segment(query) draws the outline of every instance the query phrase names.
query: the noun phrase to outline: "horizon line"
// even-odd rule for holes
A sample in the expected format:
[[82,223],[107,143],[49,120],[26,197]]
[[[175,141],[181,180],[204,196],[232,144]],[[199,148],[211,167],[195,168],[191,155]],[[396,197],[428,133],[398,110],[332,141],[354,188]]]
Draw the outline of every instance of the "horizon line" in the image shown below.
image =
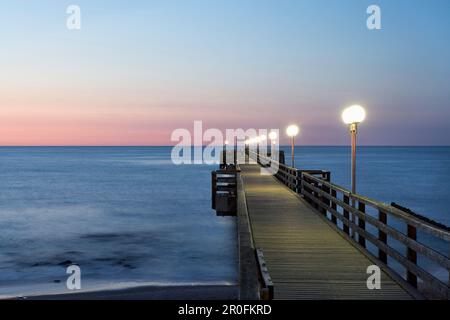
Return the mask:
[[[91,148],[97,147],[101,148],[111,147],[123,148],[130,147],[174,147],[177,145],[0,145],[0,148],[49,148],[56,147],[54,148],[75,147],[84,148],[93,147]],[[387,147],[385,148],[394,147],[450,147],[450,145],[359,145],[356,147]],[[295,145],[295,147],[352,147],[349,145]],[[199,146],[195,145],[184,145],[180,147],[206,147],[211,145],[203,145]],[[290,148],[292,145],[280,145],[280,147],[286,147]],[[222,145],[213,145],[215,146],[222,147]],[[229,145],[230,149],[233,145]]]

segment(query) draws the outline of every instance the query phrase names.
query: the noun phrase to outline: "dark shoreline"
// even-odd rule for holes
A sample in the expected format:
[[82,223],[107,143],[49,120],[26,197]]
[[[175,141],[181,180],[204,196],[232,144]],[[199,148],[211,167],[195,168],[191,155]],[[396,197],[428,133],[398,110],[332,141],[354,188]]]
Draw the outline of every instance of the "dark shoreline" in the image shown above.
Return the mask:
[[112,289],[75,293],[38,295],[23,297],[19,297],[11,300],[238,300],[238,285],[181,285],[179,286],[144,286],[121,289]]

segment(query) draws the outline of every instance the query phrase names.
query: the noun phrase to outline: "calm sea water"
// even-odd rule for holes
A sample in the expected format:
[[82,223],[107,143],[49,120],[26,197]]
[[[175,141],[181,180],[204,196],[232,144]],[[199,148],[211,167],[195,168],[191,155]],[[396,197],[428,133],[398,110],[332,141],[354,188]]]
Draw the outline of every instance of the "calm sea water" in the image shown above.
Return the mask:
[[[65,291],[66,265],[75,263],[81,266],[83,288],[122,283],[150,283],[173,284],[200,283],[235,283],[237,278],[235,222],[233,218],[218,218],[210,208],[210,171],[217,166],[197,165],[174,166],[170,161],[170,147],[114,148],[5,148],[0,149],[0,295],[21,294],[43,291]],[[450,226],[450,211],[447,204],[450,194],[450,148],[409,148],[363,147],[358,150],[358,192],[388,203],[394,201]],[[342,147],[298,147],[296,151],[296,166],[302,168],[331,170],[333,182],[349,187],[350,168],[349,149]],[[286,160],[290,159],[289,148],[286,148]]]
[[81,267],[83,288],[122,283],[137,282],[164,284],[187,284],[191,283],[224,284],[236,282],[236,232],[234,218],[218,218],[210,207],[210,172],[214,167],[205,165],[175,166],[170,159],[170,148],[0,148],[0,295],[46,291],[66,291],[66,264],[75,263]]

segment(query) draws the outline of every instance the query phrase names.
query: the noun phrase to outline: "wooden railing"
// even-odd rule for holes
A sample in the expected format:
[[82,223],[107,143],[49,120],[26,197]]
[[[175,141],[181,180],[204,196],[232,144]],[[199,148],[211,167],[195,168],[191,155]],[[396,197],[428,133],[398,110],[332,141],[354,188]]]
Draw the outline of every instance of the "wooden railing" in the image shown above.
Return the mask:
[[329,171],[319,170],[300,170],[296,168],[288,166],[284,164],[274,160],[269,157],[262,155],[250,150],[249,153],[251,158],[256,161],[263,166],[267,167],[273,165],[278,169],[275,174],[276,179],[277,178],[284,184],[297,193],[301,193],[301,177],[302,173],[307,173],[312,175],[317,176],[327,181],[330,181],[331,174]]
[[[288,187],[302,196],[351,241],[354,242],[382,267],[412,287],[418,289],[426,296],[436,298],[450,299],[450,260],[448,256],[450,247],[450,229],[446,227],[415,214],[408,213],[393,206],[353,193],[346,189],[330,182],[330,172],[319,170],[300,170],[278,163],[279,169],[275,176]],[[440,279],[424,266],[418,264],[418,256],[431,262],[442,271],[447,273],[447,280]],[[426,243],[437,241],[443,243],[446,253]],[[270,161],[275,161],[259,154],[258,159],[262,159],[266,164]],[[391,266],[394,264],[400,265],[404,270]],[[424,236],[418,238],[418,231]],[[250,154],[253,159],[256,154]],[[432,241],[423,241],[427,238]]]
[[[423,290],[433,290],[434,294],[446,299],[450,299],[450,290],[449,285],[438,279],[434,275],[417,264],[417,258],[418,254],[435,263],[447,272],[450,280],[450,261],[447,256],[423,243],[417,237],[417,230],[421,231],[427,235],[445,242],[449,249],[450,233],[448,229],[430,222],[386,204],[352,193],[346,189],[313,176],[307,173],[303,173],[301,179],[302,193],[305,197],[325,214],[329,213],[333,223],[341,222],[343,232],[348,235],[352,235],[352,239],[356,241],[360,247],[367,249],[367,240],[377,248],[377,257],[380,262],[387,266],[389,257],[399,263],[406,271],[406,281],[412,286],[418,289],[418,279],[424,283]],[[388,223],[392,218],[406,226],[406,233],[400,231],[398,227]],[[404,247],[404,255],[393,246],[389,245],[392,238]],[[378,212],[377,217],[366,213],[370,208]],[[375,231],[376,235],[366,229],[369,227],[368,223]],[[392,269],[396,272],[403,278],[402,274]]]

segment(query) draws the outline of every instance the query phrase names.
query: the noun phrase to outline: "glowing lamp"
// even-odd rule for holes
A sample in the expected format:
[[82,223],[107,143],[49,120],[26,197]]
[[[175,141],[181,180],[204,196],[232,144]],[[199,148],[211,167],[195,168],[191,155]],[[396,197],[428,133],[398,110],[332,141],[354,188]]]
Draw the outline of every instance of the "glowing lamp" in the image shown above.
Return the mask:
[[294,137],[298,135],[299,131],[299,127],[295,125],[292,125],[288,126],[286,130],[286,134],[290,137]]
[[363,122],[366,116],[366,112],[365,112],[364,108],[358,105],[354,105],[345,109],[342,114],[342,119],[347,125],[355,124]]

